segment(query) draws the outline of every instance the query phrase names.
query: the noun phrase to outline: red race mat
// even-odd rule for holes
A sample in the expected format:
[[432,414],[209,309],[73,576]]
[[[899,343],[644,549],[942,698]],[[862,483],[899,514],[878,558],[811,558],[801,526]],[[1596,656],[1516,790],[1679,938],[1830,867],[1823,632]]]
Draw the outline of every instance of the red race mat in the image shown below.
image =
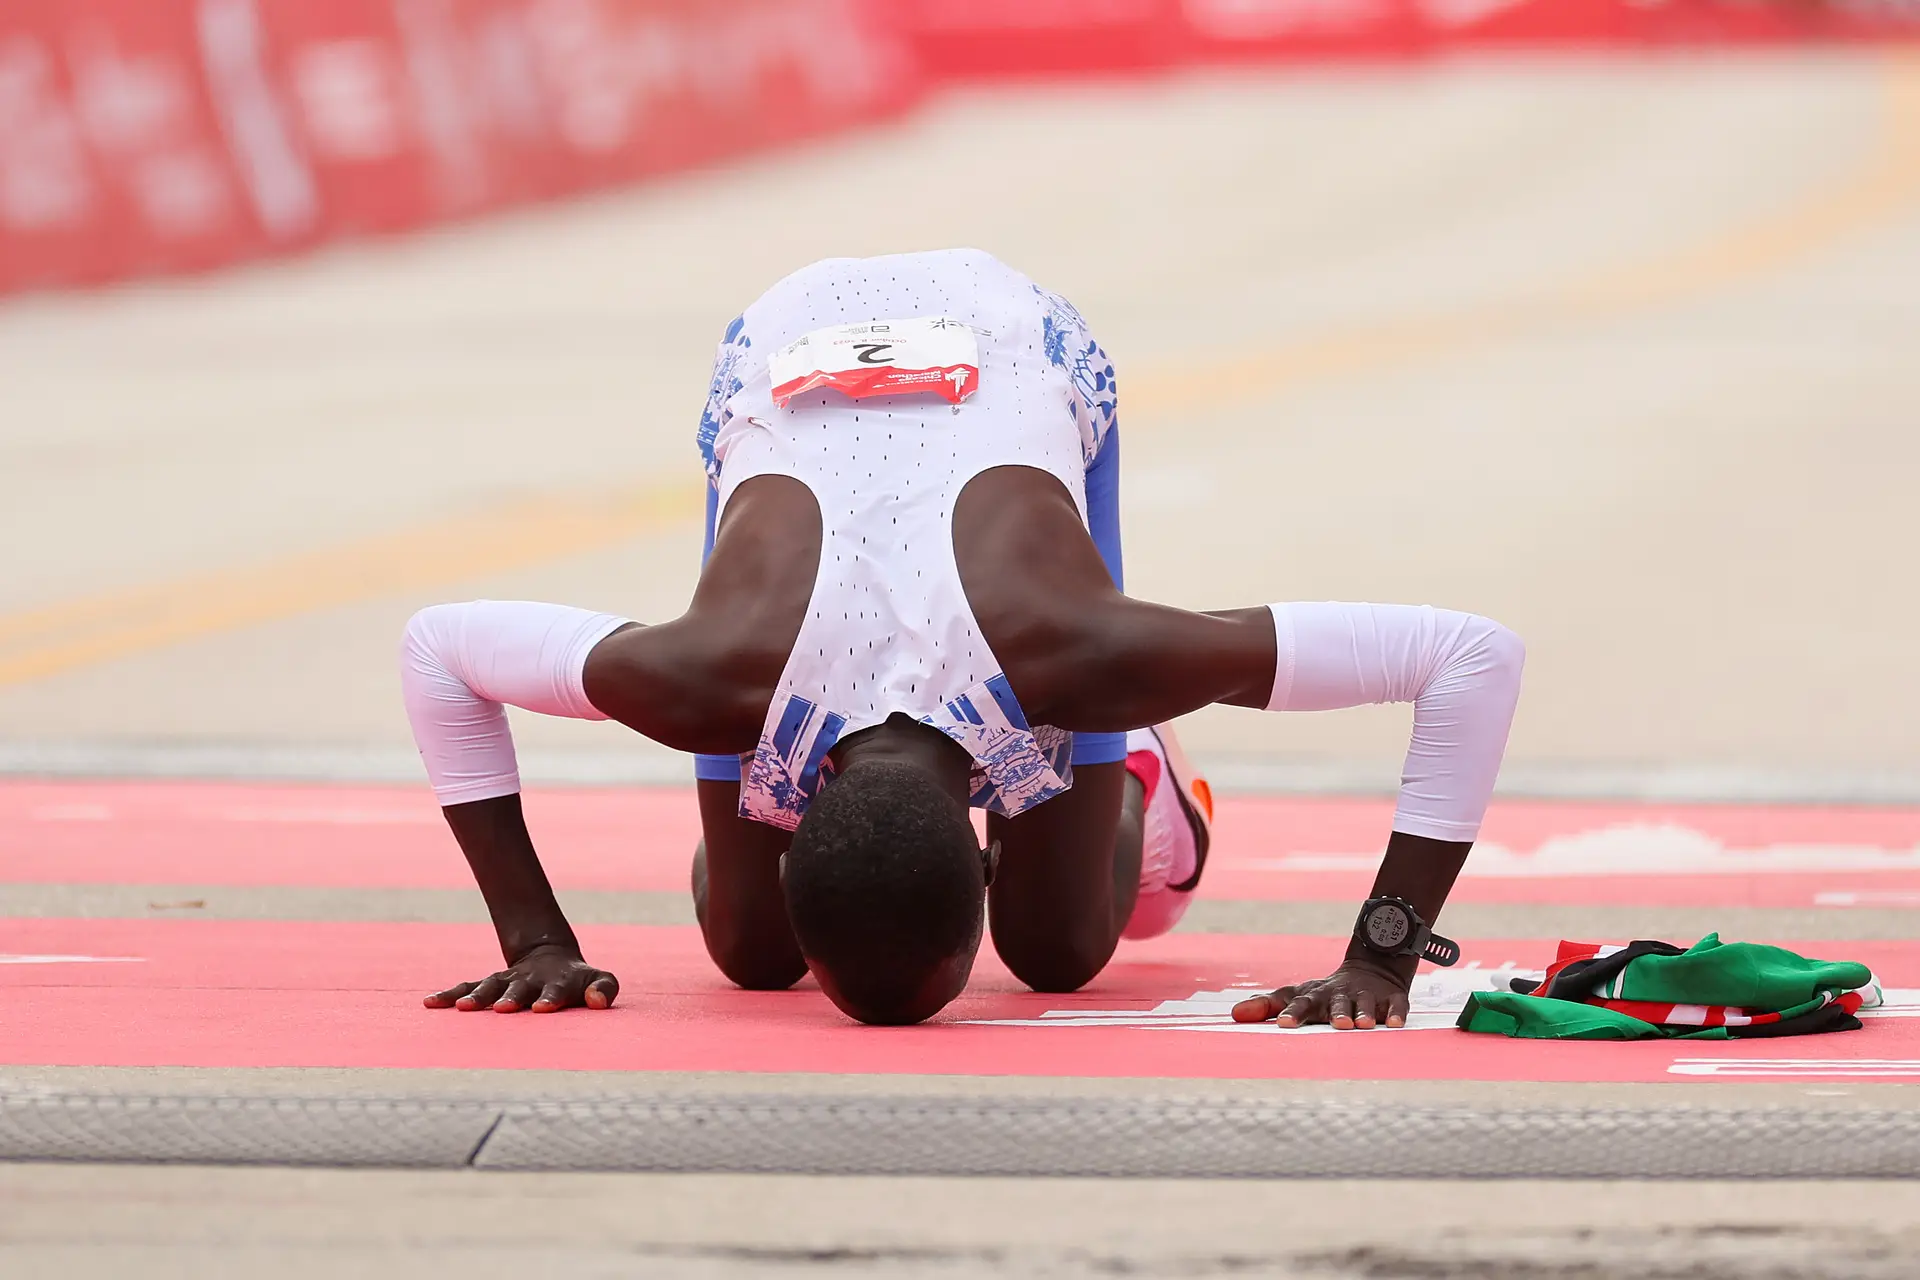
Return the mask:
[[[14,881],[465,888],[468,874],[425,788],[281,786],[198,783],[12,783],[0,784],[0,879]],[[1803,907],[1920,906],[1920,809],[1502,802],[1494,806],[1455,901]],[[1275,900],[1356,900],[1365,893],[1391,820],[1389,801],[1231,797],[1221,801],[1216,849],[1202,891],[1209,897]],[[698,826],[690,790],[537,790],[525,802],[553,880],[570,889],[684,891]]]
[[540,1016],[424,1010],[420,995],[491,966],[494,944],[484,925],[34,919],[0,921],[0,1061],[8,1064],[510,1068],[1226,1078],[1636,1081],[1785,1075],[1890,1078],[1920,1074],[1920,990],[1920,958],[1920,942],[1789,942],[1808,954],[1865,961],[1892,987],[1890,1008],[1857,1033],[1770,1041],[1563,1044],[1513,1041],[1451,1030],[1452,1015],[1469,986],[1492,983],[1501,965],[1542,966],[1554,951],[1552,940],[1493,940],[1467,946],[1468,968],[1418,980],[1414,1028],[1347,1033],[1236,1027],[1226,1015],[1232,1002],[1260,984],[1323,973],[1340,948],[1336,939],[1186,934],[1129,946],[1090,988],[1069,997],[1029,994],[987,953],[969,991],[932,1025],[870,1029],[847,1022],[808,982],[786,994],[735,991],[712,969],[693,928],[603,927],[584,931],[590,956],[620,974],[625,985],[615,1010]]

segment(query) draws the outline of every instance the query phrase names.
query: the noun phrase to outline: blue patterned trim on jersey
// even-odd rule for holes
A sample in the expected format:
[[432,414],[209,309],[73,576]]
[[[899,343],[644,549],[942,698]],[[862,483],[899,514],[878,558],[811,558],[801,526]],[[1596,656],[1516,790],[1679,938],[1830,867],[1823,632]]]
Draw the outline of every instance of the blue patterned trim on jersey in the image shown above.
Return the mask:
[[[1072,784],[1073,734],[1051,726],[1030,727],[1004,675],[996,675],[947,702],[940,712],[921,719],[966,750],[974,760],[969,805],[1006,816],[1016,815],[1068,790]],[[832,774],[826,756],[842,735],[849,719],[793,694],[777,716],[771,716],[741,781],[739,816],[791,831],[796,828],[815,795]]]
[[1033,289],[1046,306],[1042,337],[1043,350],[1051,363],[1067,372],[1075,394],[1075,417],[1081,433],[1085,463],[1091,464],[1117,422],[1117,379],[1112,362],[1091,335],[1083,317],[1067,300],[1034,284]]
[[821,784],[824,761],[848,724],[846,717],[827,711],[808,699],[793,695],[776,718],[771,716],[741,786],[739,815],[786,830],[794,830]]
[[697,440],[709,480],[717,486],[719,479],[719,468],[715,453],[715,442],[725,419],[727,402],[744,387],[744,381],[738,374],[739,367],[752,344],[744,329],[744,314],[731,322],[717,353],[710,381],[709,392],[698,429]]
[[970,806],[1009,816],[1022,812],[1071,788],[1071,734],[1048,726],[1031,729],[1004,675],[999,673],[946,703],[942,713],[923,717],[923,721],[950,737],[976,760],[970,796]]

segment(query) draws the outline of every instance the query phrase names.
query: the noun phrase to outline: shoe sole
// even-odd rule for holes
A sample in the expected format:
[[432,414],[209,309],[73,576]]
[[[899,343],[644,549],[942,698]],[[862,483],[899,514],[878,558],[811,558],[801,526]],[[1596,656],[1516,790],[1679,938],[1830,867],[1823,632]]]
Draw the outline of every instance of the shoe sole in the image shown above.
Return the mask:
[[1193,831],[1196,843],[1196,863],[1194,872],[1183,883],[1166,885],[1166,892],[1189,893],[1195,889],[1204,871],[1210,846],[1213,806],[1210,785],[1194,768],[1169,726],[1153,726],[1148,729],[1158,743],[1177,797]]

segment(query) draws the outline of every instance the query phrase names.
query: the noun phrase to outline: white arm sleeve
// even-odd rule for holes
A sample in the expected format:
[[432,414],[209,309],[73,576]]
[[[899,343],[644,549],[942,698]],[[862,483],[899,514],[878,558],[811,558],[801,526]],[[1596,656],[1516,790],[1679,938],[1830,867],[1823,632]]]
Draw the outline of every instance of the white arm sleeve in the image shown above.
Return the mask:
[[1388,702],[1413,702],[1414,728],[1403,771],[1394,831],[1446,841],[1474,841],[1492,793],[1519,695],[1525,652],[1520,638],[1499,623],[1474,615],[1428,607],[1332,603],[1272,604],[1279,658],[1269,710],[1312,711]]
[[503,703],[555,716],[591,720],[608,719],[588,702],[583,685],[584,664],[593,646],[629,620],[616,616],[557,605],[526,602],[479,601],[429,607],[414,615],[403,634],[401,676],[405,706],[430,782],[443,806],[515,794],[520,788],[516,757]]

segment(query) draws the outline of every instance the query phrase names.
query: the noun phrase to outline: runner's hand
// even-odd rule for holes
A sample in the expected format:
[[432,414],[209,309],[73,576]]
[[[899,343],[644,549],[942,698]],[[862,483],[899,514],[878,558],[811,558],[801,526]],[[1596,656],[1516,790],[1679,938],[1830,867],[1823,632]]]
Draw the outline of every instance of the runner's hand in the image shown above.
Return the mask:
[[490,1007],[496,1012],[509,1013],[530,1009],[536,1013],[549,1013],[576,1006],[598,1009],[610,1008],[618,994],[619,982],[614,975],[586,964],[576,951],[550,945],[534,949],[509,968],[476,982],[463,983],[424,998],[425,1007],[436,1009],[455,1008],[465,1012]]
[[1275,1019],[1282,1028],[1329,1022],[1336,1030],[1367,1029],[1379,1024],[1396,1028],[1404,1025],[1409,1009],[1408,981],[1393,971],[1349,959],[1329,977],[1278,988],[1271,993],[1244,1000],[1232,1009],[1235,1022],[1250,1023]]

